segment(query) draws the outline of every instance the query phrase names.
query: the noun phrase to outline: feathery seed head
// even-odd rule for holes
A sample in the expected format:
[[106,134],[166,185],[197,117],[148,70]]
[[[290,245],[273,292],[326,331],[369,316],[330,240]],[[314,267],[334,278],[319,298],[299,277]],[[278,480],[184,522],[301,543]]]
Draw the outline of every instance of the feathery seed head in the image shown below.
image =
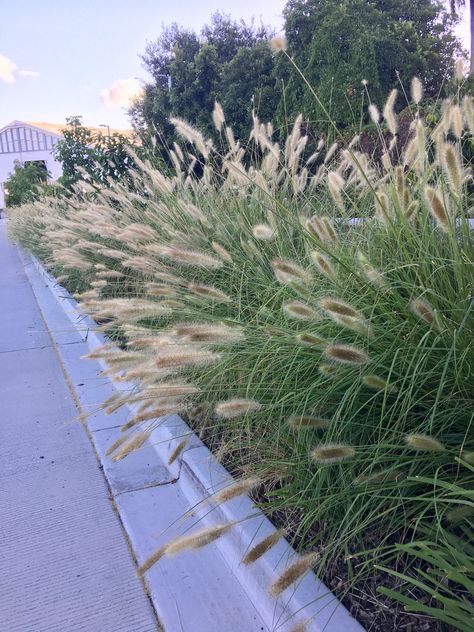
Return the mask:
[[414,103],[418,105],[422,99],[423,95],[423,86],[419,78],[413,77],[411,84],[411,95]]
[[205,159],[207,159],[209,155],[210,147],[205,141],[203,136],[200,131],[195,128],[187,122],[177,117],[172,117],[170,120],[171,124],[174,125],[178,134],[187,141],[194,145],[198,151],[202,154]]
[[369,360],[369,358],[365,352],[355,346],[340,344],[336,344],[334,345],[329,345],[325,348],[324,353],[327,358],[338,363],[359,366],[366,364]]
[[461,453],[461,458],[467,462],[468,463],[474,465],[474,451],[464,450]]
[[200,252],[169,246],[161,246],[155,249],[156,254],[175,263],[211,269],[217,269],[223,266],[223,262],[210,255]]
[[352,458],[355,454],[355,450],[352,446],[341,444],[323,444],[311,450],[311,458],[318,463],[323,464],[330,464],[340,462]]
[[284,284],[288,283],[308,280],[308,275],[305,270],[295,263],[287,260],[279,259],[275,259],[271,262],[276,277],[279,282]]
[[215,413],[220,417],[227,419],[232,419],[244,415],[253,413],[259,411],[262,406],[258,401],[252,399],[240,398],[236,398],[218,403],[215,407]]
[[369,114],[371,119],[374,124],[378,124],[380,120],[380,113],[376,105],[374,104],[370,104],[368,108]]
[[318,301],[319,306],[330,316],[345,316],[358,319],[363,320],[364,318],[363,314],[357,310],[347,303],[339,299],[327,298],[323,298]]
[[309,306],[299,301],[293,301],[284,303],[283,308],[285,314],[291,318],[302,320],[318,320],[319,318],[318,314]]
[[461,505],[451,510],[445,514],[448,521],[452,523],[458,523],[464,520],[471,522],[474,515],[474,507],[467,505]]
[[442,157],[442,167],[446,174],[450,186],[454,193],[461,196],[463,183],[463,174],[459,154],[453,145],[449,143],[444,144],[444,149]]
[[457,105],[451,105],[451,129],[453,133],[457,140],[461,140],[463,129],[463,124],[461,108]]
[[214,125],[217,131],[221,131],[222,127],[225,122],[225,118],[223,109],[221,105],[218,101],[215,101],[212,116]]
[[435,312],[433,308],[428,301],[421,299],[416,299],[411,301],[410,306],[412,311],[416,316],[430,325],[436,325],[437,321]]
[[250,477],[236,482],[233,484],[217,492],[210,497],[211,501],[219,505],[239,496],[250,493],[252,491],[262,483],[261,479],[257,477]]
[[438,226],[443,232],[448,233],[450,229],[450,224],[449,217],[442,199],[440,193],[433,188],[429,186],[425,188],[425,195],[429,204],[430,211]]
[[138,577],[142,577],[146,571],[147,571],[165,555],[167,546],[166,544],[158,548],[152,555],[147,558],[143,564],[138,567],[137,572]]
[[336,280],[337,276],[336,272],[334,268],[327,257],[318,251],[314,251],[310,252],[311,258],[320,272],[332,281]]
[[397,120],[394,111],[394,106],[397,96],[397,90],[393,89],[390,94],[384,106],[383,114],[389,130],[394,137],[397,133]]
[[216,301],[216,302],[231,303],[232,299],[222,291],[210,286],[205,285],[196,283],[191,283],[188,287],[191,292],[197,295]]
[[385,279],[381,273],[373,267],[363,253],[359,251],[357,257],[358,255],[358,260],[364,274],[367,280],[374,285],[379,287],[388,289]]
[[273,51],[277,53],[279,52],[286,51],[287,47],[287,42],[285,38],[281,36],[276,36],[270,39],[270,46]]
[[465,95],[463,102],[463,112],[465,121],[471,135],[474,135],[474,115],[473,100],[470,95]]
[[174,555],[186,549],[193,550],[203,547],[215,541],[229,531],[234,526],[234,522],[225,524],[208,527],[190,535],[178,537],[167,544],[165,552],[166,555]]
[[334,171],[330,171],[327,176],[328,188],[332,198],[338,207],[341,211],[345,211],[344,202],[341,193],[345,185],[345,181],[339,173]]
[[291,632],[307,632],[310,621],[306,620],[308,621],[302,621],[295,625],[290,631]]
[[217,254],[223,259],[231,263],[233,262],[231,255],[219,244],[218,243],[213,241],[211,245],[214,251]]
[[308,346],[318,346],[323,344],[327,344],[326,340],[320,336],[314,334],[308,333],[301,333],[296,336],[297,341],[302,344]]
[[242,559],[242,563],[245,565],[249,565],[253,563],[263,556],[269,550],[278,543],[278,542],[285,534],[285,530],[281,529],[274,532],[262,540],[250,549]]
[[175,325],[173,331],[178,336],[184,338],[188,341],[193,342],[198,342],[210,344],[231,344],[244,340],[243,332],[241,327],[232,327],[219,323],[214,323],[190,324],[184,323]]
[[130,439],[129,435],[125,434],[121,434],[119,438],[108,447],[105,453],[106,457],[110,455],[116,450],[124,443]]
[[259,240],[270,241],[275,237],[275,231],[269,226],[265,224],[257,224],[252,229],[252,233],[254,237]]
[[124,458],[133,451],[137,450],[142,447],[149,437],[151,433],[150,429],[145,431],[136,432],[132,437],[122,444],[120,448],[116,451],[112,457],[112,460],[116,462]]
[[185,438],[181,441],[180,441],[170,456],[168,461],[168,465],[171,465],[181,454],[185,448],[189,440],[189,436]]
[[465,75],[465,64],[463,59],[458,59],[455,64],[455,77],[457,81],[461,81],[464,79]]
[[329,237],[333,242],[337,242],[338,240],[338,236],[330,218],[325,216],[326,217],[322,217],[322,221],[324,226],[326,230],[326,232]]
[[410,434],[405,437],[405,441],[408,447],[412,448],[416,450],[428,452],[437,452],[444,451],[445,449],[444,445],[436,439],[430,436],[423,434]]
[[325,164],[329,163],[334,156],[339,146],[337,142],[334,142],[330,147],[327,152],[324,158],[324,164]]
[[204,349],[197,349],[194,347],[187,347],[183,345],[176,348],[165,348],[160,351],[155,360],[157,367],[162,369],[169,368],[180,368],[206,366],[216,363],[221,359],[221,355]]
[[277,597],[285,590],[312,569],[320,560],[320,553],[310,553],[301,556],[289,566],[285,570],[271,586],[269,590],[270,596]]
[[318,217],[315,215],[306,221],[305,226],[306,230],[317,239],[322,242],[326,242],[328,243],[337,241],[338,237],[330,219],[327,217]]
[[326,429],[330,426],[330,421],[324,418],[312,415],[292,415],[287,419],[287,423],[291,428],[295,430],[312,429]]

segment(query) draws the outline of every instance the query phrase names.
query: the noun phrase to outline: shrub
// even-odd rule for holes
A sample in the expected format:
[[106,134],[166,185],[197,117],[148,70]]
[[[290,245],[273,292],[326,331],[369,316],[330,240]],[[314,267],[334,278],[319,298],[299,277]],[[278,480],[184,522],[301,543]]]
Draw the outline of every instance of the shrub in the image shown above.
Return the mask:
[[[11,233],[81,294],[82,307],[120,338],[123,349],[95,352],[107,360],[116,380],[134,380],[138,385],[127,401],[141,402],[140,412],[126,424],[126,443],[116,447],[117,459],[142,442],[164,414],[175,411],[185,414],[229,467],[245,476],[256,476],[266,484],[262,508],[291,522],[292,536],[306,550],[317,549],[319,573],[344,557],[350,579],[372,572],[374,560],[389,561],[397,574],[420,532],[434,552],[451,529],[464,542],[472,498],[461,500],[454,528],[451,491],[472,489],[473,469],[459,464],[472,461],[473,361],[472,244],[469,229],[470,200],[465,183],[472,177],[462,162],[459,143],[474,132],[472,101],[466,97],[461,108],[455,103],[446,104],[440,124],[429,134],[421,118],[415,117],[412,140],[399,160],[387,146],[379,168],[351,142],[349,148],[331,147],[315,175],[301,157],[306,141],[298,118],[283,150],[272,140],[272,128],[255,119],[251,138],[263,157],[248,168],[242,161],[244,151],[224,124],[221,147],[214,148],[197,130],[175,118],[176,131],[196,149],[189,164],[177,145],[172,156],[177,175],[168,178],[137,158],[133,191],[118,183],[64,201],[52,200],[19,209],[8,218]],[[392,94],[384,113],[393,133],[397,126]],[[111,411],[126,402],[127,398],[103,404]],[[212,168],[217,156],[223,170]],[[195,177],[197,161],[203,176]]]

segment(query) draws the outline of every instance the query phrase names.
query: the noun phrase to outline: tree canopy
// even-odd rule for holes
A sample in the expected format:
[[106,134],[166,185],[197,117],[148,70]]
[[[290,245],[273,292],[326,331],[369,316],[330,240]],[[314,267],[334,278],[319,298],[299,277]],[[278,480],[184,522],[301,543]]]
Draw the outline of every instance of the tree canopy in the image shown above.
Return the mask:
[[[288,42],[288,51],[329,110],[336,123],[344,125],[358,120],[360,104],[364,91],[361,81],[366,79],[372,100],[381,101],[393,87],[408,86],[412,77],[417,76],[424,83],[426,97],[437,96],[443,89],[443,85],[452,74],[454,59],[461,51],[459,43],[451,32],[457,19],[437,0],[345,0],[336,3],[331,0],[289,0],[285,9],[285,29]],[[301,110],[307,119],[319,121],[322,115],[310,92],[301,77],[290,69],[287,61],[280,59],[279,70],[287,81],[286,109],[293,116]]]
[[318,105],[306,82],[317,92],[336,124],[343,127],[361,120],[361,106],[366,98],[366,84],[372,100],[380,103],[393,87],[408,86],[413,75],[422,79],[427,97],[435,97],[443,93],[443,87],[452,74],[455,57],[461,55],[461,47],[452,30],[458,18],[439,0],[288,0],[284,11],[285,29],[289,54],[305,76],[304,81],[285,56],[274,57],[266,44],[272,33],[270,28],[233,20],[225,14],[217,13],[199,34],[174,24],[166,28],[156,41],[148,45],[142,59],[153,80],[145,86],[143,98],[132,107],[131,114],[134,127],[142,132],[157,132],[165,149],[175,140],[169,116],[183,117],[209,136],[217,137],[210,118],[215,99],[223,105],[227,123],[232,127],[237,138],[247,138],[251,125],[252,110],[284,133],[299,112],[319,134],[327,129],[327,116]]
[[27,162],[23,164],[16,160],[14,167],[14,171],[9,176],[5,183],[5,201],[7,207],[17,206],[34,201],[39,198],[44,191],[49,175],[43,162]]
[[128,138],[121,134],[116,132],[110,135],[95,132],[82,124],[81,116],[73,116],[66,119],[67,126],[61,130],[63,137],[56,145],[54,149],[54,157],[61,163],[63,172],[60,181],[65,187],[69,188],[86,174],[90,180],[102,183],[109,178],[118,179],[127,172],[131,164],[131,159],[127,151],[130,142]]
[[273,33],[269,27],[236,21],[226,14],[217,13],[212,16],[210,24],[203,27],[200,35],[174,24],[167,27],[156,41],[148,45],[142,58],[145,67],[151,74],[153,81],[145,86],[143,98],[131,108],[130,112],[135,129],[142,132],[152,130],[160,137],[164,145],[169,145],[174,141],[173,130],[168,121],[170,116],[178,116],[191,122],[210,136],[214,135],[211,114],[216,99],[226,104],[228,111],[227,117],[231,126],[246,135],[251,125],[252,96],[254,108],[261,107],[266,116],[272,116],[275,107],[273,67],[273,59],[266,43]]

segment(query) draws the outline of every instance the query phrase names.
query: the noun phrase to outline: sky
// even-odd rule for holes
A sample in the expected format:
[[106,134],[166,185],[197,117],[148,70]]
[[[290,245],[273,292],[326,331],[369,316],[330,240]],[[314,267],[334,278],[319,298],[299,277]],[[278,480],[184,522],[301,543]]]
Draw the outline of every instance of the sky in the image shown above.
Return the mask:
[[[84,123],[91,126],[104,125],[120,129],[129,128],[129,122],[125,108],[129,98],[139,90],[140,82],[149,78],[140,58],[147,44],[156,40],[165,25],[175,22],[182,26],[199,31],[215,11],[227,12],[234,18],[249,21],[252,17],[281,31],[283,26],[282,11],[286,0],[172,0],[0,0],[0,128],[13,120],[41,121],[61,124],[70,115],[82,115]],[[459,31],[467,42],[468,20],[467,14]]]

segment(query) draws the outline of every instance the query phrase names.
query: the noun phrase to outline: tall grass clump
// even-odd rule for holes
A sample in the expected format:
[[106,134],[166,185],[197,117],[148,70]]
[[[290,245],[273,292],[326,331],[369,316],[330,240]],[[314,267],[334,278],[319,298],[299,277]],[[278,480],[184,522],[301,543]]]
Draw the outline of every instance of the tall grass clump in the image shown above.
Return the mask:
[[[257,477],[265,489],[259,496],[263,510],[278,519],[305,552],[319,551],[303,559],[322,576],[343,560],[347,579],[343,591],[378,566],[396,574],[400,585],[409,581],[404,569],[414,554],[421,558],[416,590],[429,590],[423,579],[435,557],[440,575],[429,576],[432,588],[442,575],[447,601],[433,587],[425,614],[435,618],[454,601],[464,618],[466,604],[472,603],[472,549],[466,547],[462,560],[452,549],[466,544],[473,507],[473,357],[472,240],[468,225],[472,202],[471,169],[462,162],[461,144],[471,140],[472,101],[466,98],[461,106],[447,101],[439,125],[431,132],[420,117],[414,117],[411,140],[402,156],[390,140],[379,164],[360,151],[355,138],[347,148],[318,145],[320,156],[306,156],[301,116],[282,147],[274,140],[272,128],[255,118],[247,153],[219,117],[220,144],[214,145],[181,119],[173,120],[184,146],[173,150],[174,175],[164,175],[136,157],[132,189],[115,182],[103,190],[82,188],[71,198],[44,201],[9,212],[9,233],[35,254],[80,297],[82,308],[119,339],[121,349],[106,347],[95,353],[107,361],[112,378],[136,382],[134,393],[103,404],[110,411],[133,400],[141,409],[126,425],[124,441],[112,449],[111,457],[122,458],[172,411],[185,415],[227,466],[247,480]],[[397,131],[393,92],[382,110],[391,134]],[[286,589],[288,574],[271,593]]]

